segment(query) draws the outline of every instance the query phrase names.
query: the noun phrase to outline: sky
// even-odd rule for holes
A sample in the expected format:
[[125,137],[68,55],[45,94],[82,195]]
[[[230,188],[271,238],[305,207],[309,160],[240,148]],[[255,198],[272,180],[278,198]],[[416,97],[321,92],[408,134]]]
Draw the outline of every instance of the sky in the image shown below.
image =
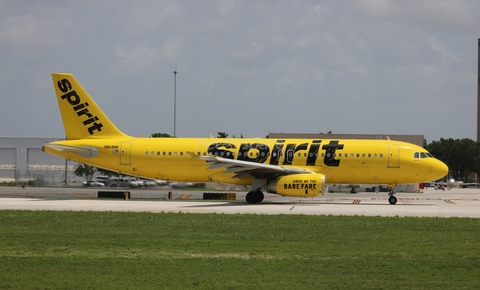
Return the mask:
[[445,138],[476,138],[478,39],[480,35],[480,1],[472,0],[441,1],[437,0],[276,1],[224,0],[197,1],[177,0],[148,1],[96,0],[71,1],[66,0],[18,1],[0,0],[0,136],[23,137],[63,137],[64,132],[50,73],[71,72],[121,131],[132,136],[149,136],[153,133],[175,133],[177,137],[208,137],[224,131],[231,137],[264,137],[269,133],[324,133],[329,131],[340,134],[389,134],[424,135],[428,142]]

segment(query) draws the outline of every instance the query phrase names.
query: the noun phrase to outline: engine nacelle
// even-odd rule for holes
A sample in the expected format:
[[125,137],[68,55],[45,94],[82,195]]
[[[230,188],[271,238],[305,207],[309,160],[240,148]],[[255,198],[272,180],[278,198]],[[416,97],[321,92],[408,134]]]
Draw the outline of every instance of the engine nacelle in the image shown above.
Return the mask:
[[286,196],[306,197],[311,196],[320,196],[326,193],[327,189],[325,182],[325,175],[321,174],[293,174],[279,177],[275,179],[271,179],[267,181],[267,192],[274,193]]

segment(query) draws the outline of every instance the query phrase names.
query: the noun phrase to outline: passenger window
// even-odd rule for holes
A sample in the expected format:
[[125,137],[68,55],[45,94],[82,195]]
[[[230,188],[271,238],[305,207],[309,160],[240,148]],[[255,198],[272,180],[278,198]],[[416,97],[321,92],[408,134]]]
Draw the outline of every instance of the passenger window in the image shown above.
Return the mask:
[[154,151],[151,151],[151,156],[154,156]]
[[351,156],[349,157],[354,158],[354,154],[353,153],[349,155]]
[[356,156],[358,159],[360,156],[360,154],[357,153]]
[[371,158],[371,154],[368,154],[368,158]]
[[157,151],[157,155],[160,155],[160,151]]
[[378,155],[381,157],[379,158],[383,158],[383,154]]
[[377,154],[375,152],[374,157],[375,158],[377,158]]
[[147,152],[146,150],[145,155],[148,156],[148,151]]

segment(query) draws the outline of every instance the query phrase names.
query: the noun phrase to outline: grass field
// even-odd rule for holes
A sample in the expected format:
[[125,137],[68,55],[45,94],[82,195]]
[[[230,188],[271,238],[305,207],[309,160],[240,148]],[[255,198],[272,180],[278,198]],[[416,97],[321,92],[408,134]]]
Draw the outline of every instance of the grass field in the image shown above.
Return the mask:
[[397,218],[330,216],[188,214],[158,213],[14,211],[0,211],[0,289],[308,289],[478,289],[480,282],[480,219]]

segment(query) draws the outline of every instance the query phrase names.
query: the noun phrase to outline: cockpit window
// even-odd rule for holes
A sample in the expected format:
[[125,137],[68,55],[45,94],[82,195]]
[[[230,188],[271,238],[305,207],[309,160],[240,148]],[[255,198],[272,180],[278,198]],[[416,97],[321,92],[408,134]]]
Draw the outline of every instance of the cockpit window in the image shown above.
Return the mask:
[[415,152],[414,154],[414,158],[417,159],[422,158],[420,159],[429,158],[434,158],[433,155],[428,152]]

